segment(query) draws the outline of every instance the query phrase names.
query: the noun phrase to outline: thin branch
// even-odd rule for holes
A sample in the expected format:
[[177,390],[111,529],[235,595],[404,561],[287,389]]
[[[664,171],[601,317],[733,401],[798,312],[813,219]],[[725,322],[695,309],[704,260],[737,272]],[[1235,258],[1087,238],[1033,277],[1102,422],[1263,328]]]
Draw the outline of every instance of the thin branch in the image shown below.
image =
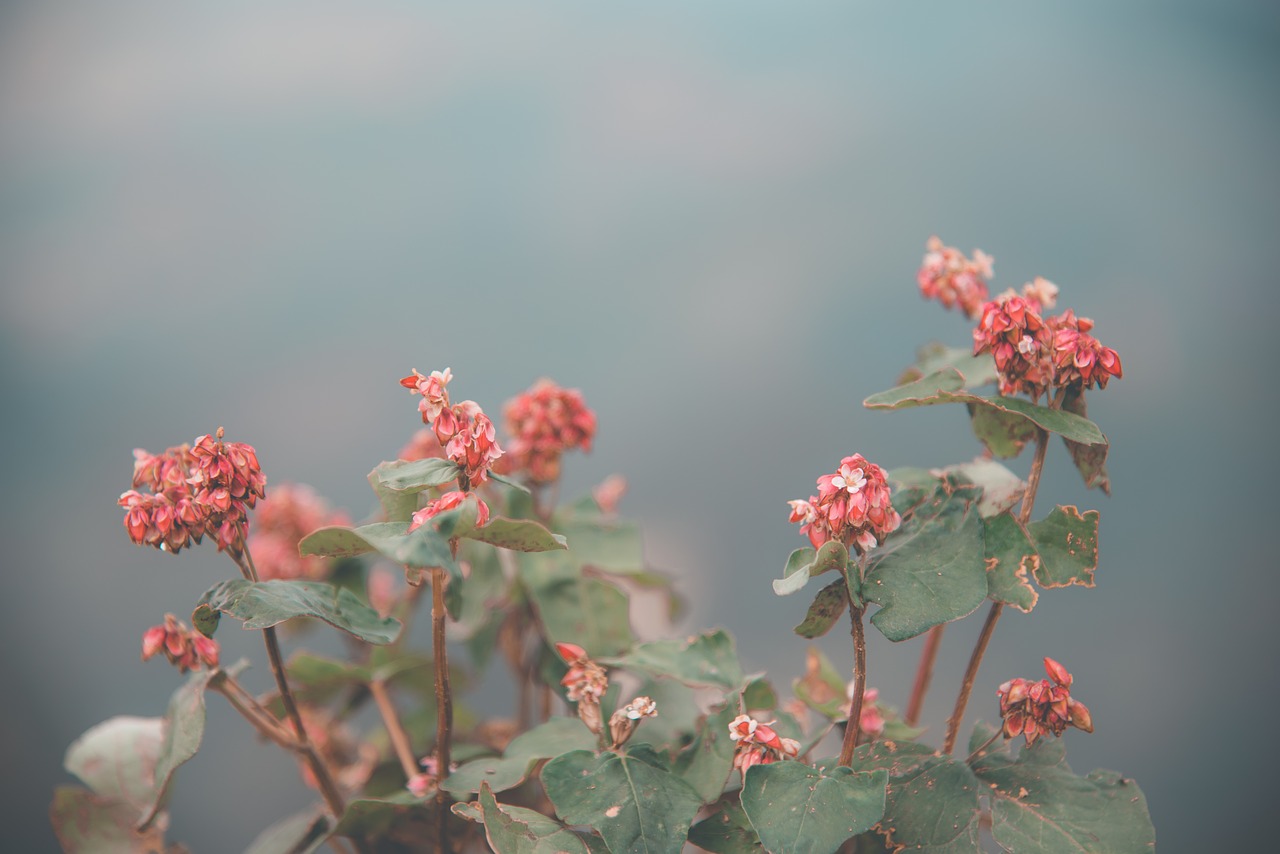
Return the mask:
[[409,739],[403,728],[394,705],[383,681],[375,679],[368,683],[369,689],[378,708],[398,759],[407,779],[411,779],[420,773]]
[[[437,703],[437,728],[435,749],[437,781],[436,801],[437,807],[438,851],[450,851],[447,832],[449,813],[448,797],[442,785],[449,773],[452,717],[452,702],[450,690],[445,630],[446,612],[444,596],[445,572],[441,567],[431,568],[432,603],[433,651],[435,670],[435,688]],[[457,543],[456,539],[449,542],[456,556]]]
[[260,734],[288,751],[295,753],[302,753],[303,749],[294,736],[281,728],[272,720],[262,716],[231,689],[228,680],[210,681],[209,688],[225,697],[228,701]]
[[985,752],[1002,734],[1001,730],[997,729],[990,738],[979,747],[970,753],[970,755],[966,758],[965,763],[970,764]]
[[922,651],[909,701],[903,721],[909,726],[915,726],[920,718],[925,697],[930,683],[946,623],[935,626],[929,631]]
[[863,609],[855,606],[850,601],[851,631],[854,647],[854,686],[848,723],[846,725],[845,735],[838,764],[842,766],[849,766],[860,735],[860,721],[864,698],[866,678],[866,655],[865,638],[862,621]]

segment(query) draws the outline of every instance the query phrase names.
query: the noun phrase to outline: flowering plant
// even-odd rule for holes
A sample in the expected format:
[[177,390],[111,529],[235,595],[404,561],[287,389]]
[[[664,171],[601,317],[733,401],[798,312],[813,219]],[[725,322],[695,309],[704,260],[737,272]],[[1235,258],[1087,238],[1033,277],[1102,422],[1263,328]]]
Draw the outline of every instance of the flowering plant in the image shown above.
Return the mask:
[[[142,658],[164,658],[186,676],[162,718],[115,717],[88,731],[68,749],[66,768],[86,785],[58,788],[50,814],[65,851],[169,852],[166,804],[177,771],[202,745],[207,695],[220,695],[257,737],[278,747],[318,795],[318,804],[261,832],[253,853],[351,851],[680,852],[690,845],[709,852],[978,852],[986,840],[1006,851],[1146,852],[1155,842],[1143,795],[1134,782],[1106,770],[1079,777],[1066,766],[1062,737],[1069,728],[1092,733],[1094,722],[1064,665],[1043,657],[1047,680],[1010,679],[982,701],[982,713],[1002,725],[977,724],[964,749],[956,748],[979,667],[1005,607],[1031,613],[1043,592],[1072,585],[1093,587],[1100,514],[1064,505],[1034,518],[1050,434],[1058,434],[1087,485],[1108,492],[1107,439],[1086,416],[1085,394],[1123,375],[1119,356],[1092,336],[1093,323],[1071,311],[1048,317],[1059,289],[1043,278],[989,299],[993,259],[978,250],[971,259],[932,237],[917,278],[921,292],[976,321],[972,348],[925,347],[897,385],[864,401],[877,411],[962,402],[983,452],[976,460],[940,469],[886,469],[859,453],[836,453],[809,498],[790,500],[790,519],[809,543],[793,552],[772,588],[785,597],[830,572],[795,631],[809,640],[826,634],[848,613],[853,650],[845,669],[811,646],[785,700],[776,680],[745,672],[728,632],[716,629],[680,639],[641,640],[633,629],[627,594],[645,588],[678,605],[674,582],[645,565],[639,528],[616,513],[626,482],[613,476],[582,500],[557,502],[565,454],[590,450],[598,424],[581,393],[542,379],[504,406],[504,436],[479,403],[451,400],[452,371],[412,372],[399,382],[415,396],[423,424],[394,461],[379,463],[368,476],[381,510],[357,526],[304,486],[268,483],[254,448],[213,433],[155,455],[136,450],[131,488],[119,498],[130,540],[174,555],[209,538],[237,567],[238,577],[217,581],[193,606],[190,627],[172,614],[142,633]],[[940,745],[917,726],[945,626],[986,604],[986,617]],[[895,642],[924,637],[912,692],[901,715],[869,683],[865,623]],[[239,681],[247,662],[224,663],[215,634],[224,617],[261,632],[275,691],[256,696]],[[319,620],[351,640],[346,659],[282,652],[276,627]],[[497,665],[506,668],[516,697],[508,715],[469,710],[458,687]],[[410,648],[406,630],[430,593],[430,653]],[[1033,447],[1026,480],[1001,463]]]

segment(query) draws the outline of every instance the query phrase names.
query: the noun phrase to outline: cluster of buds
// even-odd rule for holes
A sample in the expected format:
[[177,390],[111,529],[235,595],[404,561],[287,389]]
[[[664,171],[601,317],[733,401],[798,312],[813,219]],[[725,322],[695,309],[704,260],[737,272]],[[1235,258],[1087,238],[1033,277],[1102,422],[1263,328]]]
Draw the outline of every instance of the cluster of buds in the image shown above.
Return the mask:
[[166,614],[164,624],[152,627],[145,632],[142,639],[142,660],[147,660],[160,652],[183,673],[203,668],[214,669],[219,665],[219,647],[216,641],[190,629],[172,614]]
[[579,449],[589,453],[596,428],[596,415],[585,404],[581,393],[575,389],[566,389],[543,377],[529,389],[509,401],[504,409],[506,431],[511,437],[508,443],[509,470],[525,472],[531,482],[542,484],[557,481],[560,475],[561,457],[568,450]]
[[735,744],[733,767],[745,774],[748,768],[760,764],[769,764],[785,759],[798,757],[800,743],[793,739],[780,737],[770,725],[774,722],[762,723],[744,713],[735,718],[729,725],[730,738]]
[[615,711],[609,721],[610,736],[612,740],[610,749],[616,751],[628,742],[638,726],[641,719],[648,717],[657,717],[657,703],[648,696],[638,696],[629,703]]
[[[859,732],[864,740],[874,740],[884,733],[886,722],[882,712],[877,704],[879,693],[877,688],[867,688],[863,695],[863,703],[859,718]],[[851,710],[855,683],[851,680],[846,690],[847,701],[844,713],[846,720]]]
[[1071,697],[1069,691],[1073,678],[1060,663],[1046,656],[1044,666],[1049,678],[1033,682],[1020,677],[1006,682],[998,688],[1003,735],[1007,740],[1023,733],[1029,746],[1042,735],[1060,736],[1067,726],[1073,726],[1087,732],[1094,731],[1091,716],[1085,705]]
[[821,475],[817,480],[818,494],[807,500],[795,500],[788,502],[791,507],[790,522],[802,524],[800,532],[806,535],[815,548],[833,539],[864,553],[882,543],[886,537],[901,525],[901,516],[892,506],[889,487],[884,470],[879,466],[868,462],[861,454],[843,458],[837,473]]
[[256,510],[254,531],[248,543],[260,579],[297,579],[324,580],[330,574],[332,561],[319,556],[299,556],[298,544],[306,535],[321,527],[350,524],[345,514],[333,511],[322,498],[306,485],[282,484],[273,488],[272,496],[263,500]]
[[926,298],[939,300],[945,308],[959,307],[970,319],[976,319],[988,297],[987,279],[991,278],[993,259],[980,250],[975,250],[972,261],[965,257],[958,249],[944,245],[937,236],[932,236],[927,243],[927,251],[917,275],[917,279],[921,292]]
[[973,333],[975,355],[990,351],[996,361],[1001,395],[1024,393],[1036,400],[1051,389],[1074,387],[1081,390],[1096,386],[1105,387],[1111,376],[1122,377],[1122,365],[1115,350],[1103,346],[1089,334],[1094,322],[1086,318],[1077,318],[1071,309],[1058,316],[1042,318],[1039,311],[1054,304],[1058,288],[1045,280],[1039,279],[1026,286],[1022,296],[1007,292],[984,306],[980,320]]
[[220,427],[215,436],[205,435],[195,439],[195,444],[172,447],[157,456],[136,448],[132,489],[121,495],[118,504],[126,509],[124,524],[133,542],[174,553],[193,543],[199,543],[206,534],[215,538],[219,549],[238,556],[243,550],[248,531],[248,512],[265,493],[265,478],[253,448],[247,444],[223,442],[223,431]]
[[461,467],[460,486],[467,491],[482,484],[487,478],[490,469],[503,452],[496,440],[496,429],[491,421],[474,401],[467,400],[456,404],[450,403],[447,387],[452,378],[452,372],[447,368],[442,372],[436,371],[425,377],[416,370],[400,380],[401,385],[422,396],[419,406],[423,421],[431,426],[437,441],[445,452],[445,456]]
[[575,644],[559,642],[554,645],[568,666],[568,670],[560,682],[566,689],[566,696],[569,701],[576,703],[579,716],[593,733],[600,734],[603,723],[600,708],[600,700],[609,686],[606,670],[588,657],[584,648]]
[[476,527],[483,527],[489,521],[490,511],[486,503],[477,494],[454,490],[444,494],[440,498],[429,501],[426,506],[415,512],[407,532],[412,532],[432,518],[446,511],[454,509],[459,506],[469,497],[474,497],[477,504]]

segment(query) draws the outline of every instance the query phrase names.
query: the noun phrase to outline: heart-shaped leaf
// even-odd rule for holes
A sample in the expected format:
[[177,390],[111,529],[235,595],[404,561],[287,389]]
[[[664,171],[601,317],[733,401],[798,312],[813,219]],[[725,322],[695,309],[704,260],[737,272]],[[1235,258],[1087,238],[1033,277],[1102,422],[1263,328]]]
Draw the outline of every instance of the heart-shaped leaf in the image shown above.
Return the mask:
[[872,828],[884,815],[887,772],[858,773],[845,766],[824,771],[793,760],[782,762],[753,766],[747,770],[740,796],[742,806],[765,848],[774,854],[833,854],[847,839]]

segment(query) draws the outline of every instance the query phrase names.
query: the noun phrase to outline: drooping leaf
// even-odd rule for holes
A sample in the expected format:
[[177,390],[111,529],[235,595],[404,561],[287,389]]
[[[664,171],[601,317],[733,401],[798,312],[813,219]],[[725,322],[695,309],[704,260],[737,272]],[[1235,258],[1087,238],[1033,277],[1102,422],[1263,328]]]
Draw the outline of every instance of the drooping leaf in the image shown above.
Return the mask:
[[1031,582],[1029,574],[1036,564],[1035,547],[1011,513],[1007,512],[986,521],[985,538],[988,590],[988,595],[993,601],[1005,603],[1027,613],[1033,609],[1039,598],[1039,593]]
[[806,670],[804,675],[793,682],[795,696],[815,711],[829,719],[845,719],[848,715],[846,691],[846,679],[842,677],[822,651],[815,646],[809,646],[806,656]]
[[980,815],[979,790],[983,788],[967,765],[951,757],[937,754],[931,749],[918,743],[882,740],[856,748],[852,766],[857,771],[883,770],[889,775],[884,816],[877,829],[895,850],[921,851],[925,854],[974,854],[978,852]]
[[291,816],[276,823],[267,828],[254,839],[246,850],[244,854],[310,854],[318,849],[324,842],[329,833],[330,824],[326,815],[312,808]]
[[639,644],[624,656],[606,657],[601,660],[610,665],[655,676],[672,678],[689,685],[717,687],[728,690],[742,689],[744,678],[732,637],[726,631],[718,629],[685,640],[665,639]]
[[1144,796],[1136,783],[1112,771],[1096,770],[1084,777],[1075,776],[1065,761],[1065,749],[1061,740],[1045,737],[1021,751],[1015,760],[1003,748],[987,752],[976,758],[972,767],[992,801],[992,835],[1003,849],[1010,852],[1034,851],[1046,854],[1101,854],[1105,852],[1154,851],[1155,835]]
[[322,582],[291,580],[274,580],[254,582],[243,579],[234,579],[219,583],[204,593],[192,618],[201,630],[210,623],[209,611],[225,614],[243,622],[246,630],[267,628],[296,617],[316,617],[371,644],[387,644],[396,639],[401,627],[400,621],[390,618],[384,618],[350,591]]
[[1037,434],[1036,425],[1025,417],[992,407],[970,403],[968,407],[971,419],[971,426],[974,434],[995,457],[1004,459],[1017,457],[1026,445],[1034,440]]
[[888,773],[882,770],[866,773],[855,772],[844,766],[825,771],[796,761],[783,761],[771,764],[753,766],[747,770],[740,796],[742,806],[765,848],[774,854],[833,854],[845,840],[874,826],[884,814]]
[[492,517],[484,527],[473,528],[462,535],[467,538],[487,543],[494,546],[520,552],[541,552],[568,548],[565,536],[553,533],[536,521],[528,520],[515,520],[498,517]]
[[715,812],[691,828],[688,841],[713,854],[766,854],[765,849],[740,804],[734,799],[726,798]]
[[816,551],[808,547],[795,550],[789,558],[784,571],[784,577],[773,581],[774,592],[778,595],[788,595],[803,588],[811,577],[833,570],[842,570],[848,565],[849,559],[847,550],[840,542],[832,540],[825,543]]
[[496,793],[515,787],[524,781],[536,762],[576,750],[590,749],[596,745],[596,738],[578,718],[554,717],[542,724],[516,737],[508,746],[502,758],[486,757],[465,763],[446,779],[443,788],[455,796],[462,797],[480,790],[480,786],[486,783]]
[[795,633],[803,637],[811,639],[825,635],[844,613],[848,603],[848,597],[845,579],[841,578],[821,589],[811,604],[804,620],[794,628]]
[[1090,510],[1082,514],[1075,506],[1058,506],[1044,519],[1027,525],[1038,554],[1038,563],[1034,572],[1037,582],[1044,588],[1066,587],[1073,584],[1088,587],[1094,587],[1093,576],[1097,566],[1099,512]]
[[50,810],[50,819],[58,841],[66,854],[155,854],[164,850],[164,838],[162,829],[155,826],[144,832],[135,830],[138,814],[135,805],[115,797],[98,794],[79,786],[59,786],[55,790]]
[[1042,428],[1076,442],[1088,445],[1104,444],[1107,440],[1097,426],[1087,419],[1075,414],[1034,404],[1020,398],[999,396],[985,396],[962,390],[965,385],[965,378],[953,368],[946,368],[915,381],[870,396],[863,401],[866,408],[891,410],[938,404],[963,403],[992,408],[1004,413],[1021,416]]
[[677,756],[673,770],[698,793],[704,803],[715,801],[722,793],[732,768],[735,744],[729,736],[729,723],[743,711],[737,695],[730,695],[725,706],[707,715],[703,726],[691,744]]
[[[1100,488],[1105,494],[1110,495],[1110,477],[1105,466],[1110,444],[1090,445],[1080,444],[1064,437],[1064,442],[1087,488]],[[1071,387],[1065,396],[1062,407],[1066,411],[1087,418],[1087,406],[1083,389]]]
[[593,657],[617,655],[630,648],[634,641],[629,616],[629,602],[625,593],[604,579],[584,576],[567,551],[518,555],[522,580],[549,641],[574,643],[583,647]]
[[569,824],[590,826],[598,831],[613,854],[679,854],[687,837],[693,818],[702,804],[702,798],[679,777],[649,762],[650,752],[637,748],[625,753],[604,752],[598,756],[587,750],[570,752],[552,760],[543,768],[541,779],[558,815]]
[[930,501],[919,507],[881,547],[870,552],[862,591],[866,600],[882,606],[870,620],[890,641],[900,641],[919,635],[930,628],[970,614],[986,599],[987,587],[983,527],[976,508],[981,489],[971,486],[959,486],[951,490],[941,486]]

